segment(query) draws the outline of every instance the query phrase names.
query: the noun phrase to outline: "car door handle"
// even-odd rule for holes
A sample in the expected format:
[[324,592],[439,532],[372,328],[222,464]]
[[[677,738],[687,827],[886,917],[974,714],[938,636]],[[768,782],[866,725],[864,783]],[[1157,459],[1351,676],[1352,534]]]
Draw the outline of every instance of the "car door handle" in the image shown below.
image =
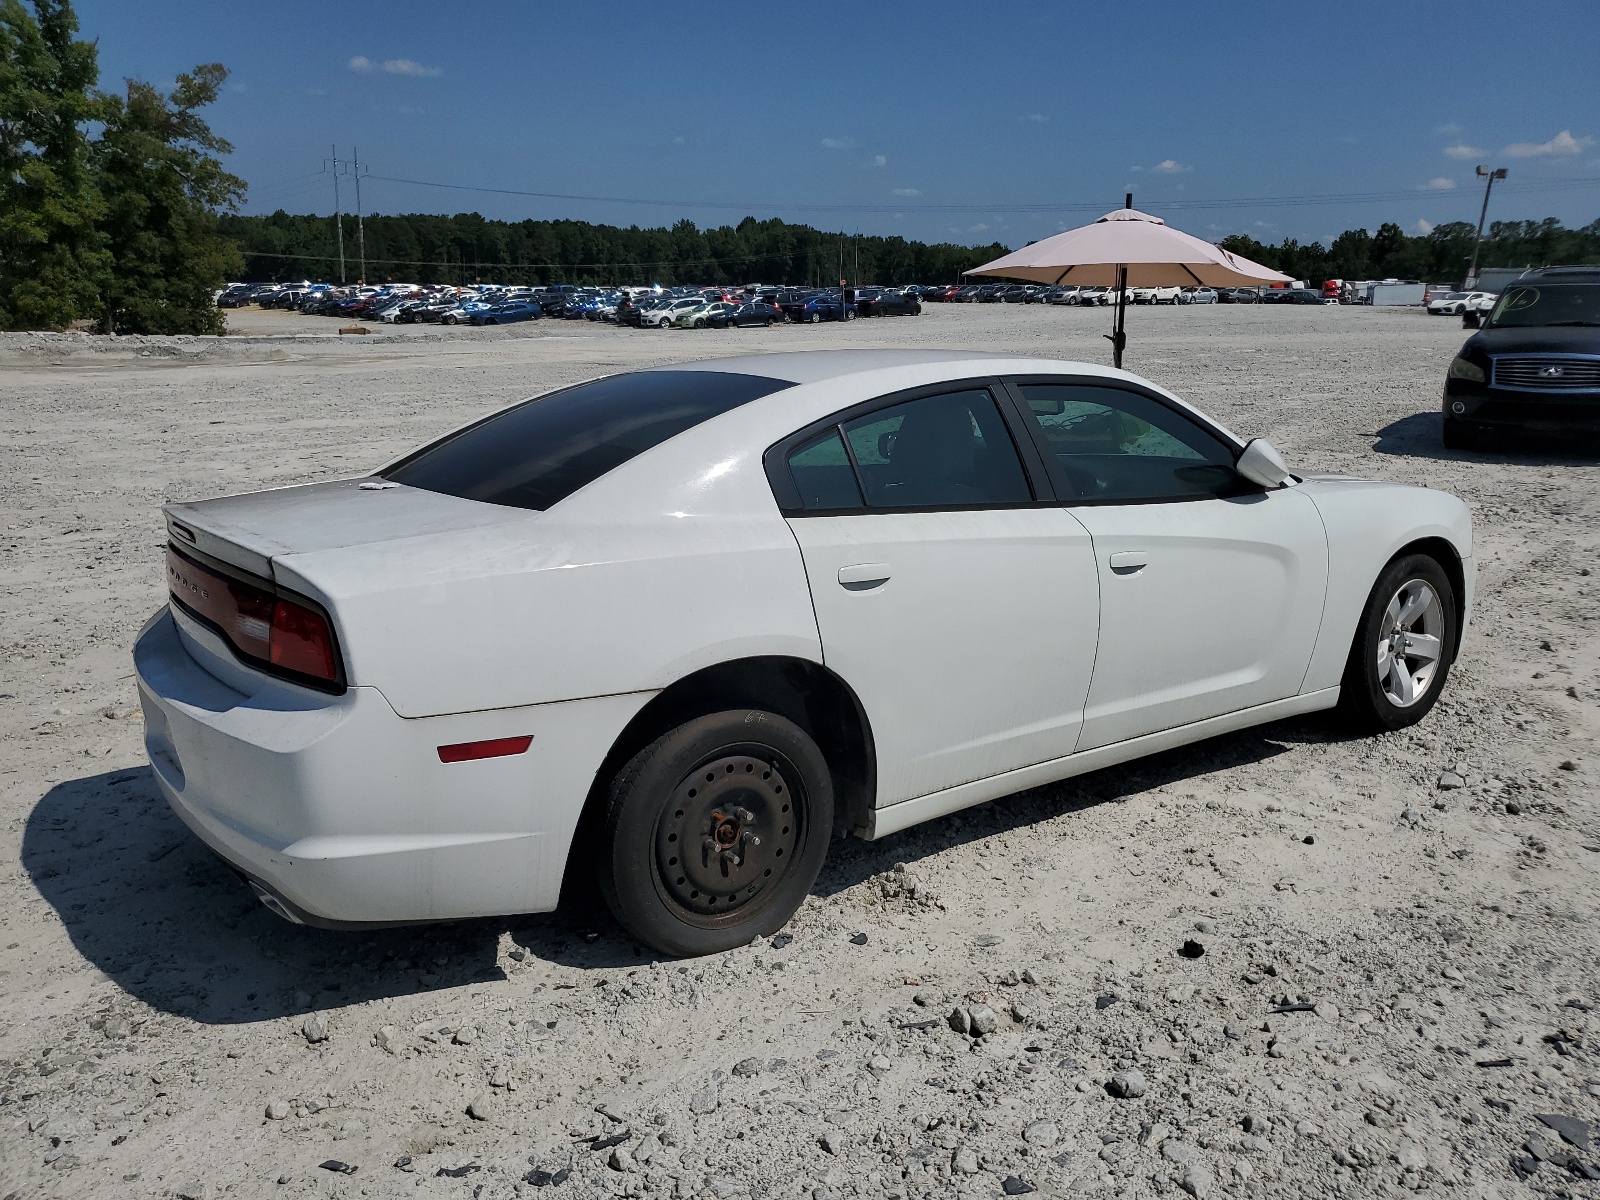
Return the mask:
[[871,590],[887,582],[891,573],[888,565],[880,563],[869,563],[844,566],[838,570],[838,582],[848,590],[859,591]]
[[1131,575],[1139,573],[1147,566],[1148,561],[1145,554],[1138,552],[1121,552],[1110,555],[1109,564],[1113,573],[1120,575]]

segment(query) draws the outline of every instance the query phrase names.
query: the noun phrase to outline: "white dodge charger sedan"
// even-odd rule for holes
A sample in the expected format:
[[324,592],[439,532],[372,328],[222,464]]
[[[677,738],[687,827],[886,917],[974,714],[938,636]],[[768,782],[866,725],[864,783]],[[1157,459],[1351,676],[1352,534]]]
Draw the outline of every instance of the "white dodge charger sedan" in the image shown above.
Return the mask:
[[620,923],[641,941],[673,955],[711,953],[780,928],[809,892],[835,831],[874,838],[1001,796],[1242,727],[1337,706],[1368,730],[1396,729],[1423,718],[1442,690],[1470,611],[1474,571],[1468,510],[1450,494],[1369,480],[1293,475],[1267,442],[1242,440],[1166,391],[1125,372],[1071,362],[948,351],[821,351],[728,359],[602,377],[497,411],[367,476],[167,507],[169,603],[143,628],[134,650],[151,764],[172,809],[280,915],[321,926],[354,926],[551,910],[568,876],[591,870]]

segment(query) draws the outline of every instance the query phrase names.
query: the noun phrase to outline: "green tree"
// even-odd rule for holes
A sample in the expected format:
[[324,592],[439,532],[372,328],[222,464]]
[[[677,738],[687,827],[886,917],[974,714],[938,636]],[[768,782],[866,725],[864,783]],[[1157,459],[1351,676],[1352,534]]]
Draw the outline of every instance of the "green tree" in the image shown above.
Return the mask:
[[108,265],[97,220],[103,210],[92,174],[86,124],[104,116],[103,100],[92,91],[99,77],[95,44],[77,39],[78,23],[68,0],[34,0],[31,14],[19,0],[0,0],[0,329],[63,328],[72,321],[96,314],[99,287]]
[[235,211],[247,188],[243,180],[225,171],[218,157],[233,148],[211,130],[198,111],[215,101],[228,71],[214,62],[180,75],[170,97],[147,83],[129,80],[123,97],[107,97],[103,133],[94,146],[93,159],[104,203],[102,222],[112,266],[102,292],[100,314],[103,332],[172,334],[225,333],[225,324],[213,301],[213,292],[244,267],[236,243],[218,233],[218,211]]

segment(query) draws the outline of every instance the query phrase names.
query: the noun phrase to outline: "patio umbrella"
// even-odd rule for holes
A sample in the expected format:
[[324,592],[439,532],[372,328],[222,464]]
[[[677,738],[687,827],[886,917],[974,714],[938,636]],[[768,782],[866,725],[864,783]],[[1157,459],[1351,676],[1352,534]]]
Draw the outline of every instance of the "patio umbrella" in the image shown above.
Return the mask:
[[1022,279],[1054,285],[1112,286],[1117,290],[1114,330],[1107,338],[1113,342],[1114,365],[1120,369],[1126,340],[1124,330],[1127,288],[1169,286],[1233,286],[1293,282],[1288,276],[1165,225],[1163,219],[1131,209],[1132,194],[1128,194],[1124,210],[1113,210],[1094,223],[1043,239],[966,274]]

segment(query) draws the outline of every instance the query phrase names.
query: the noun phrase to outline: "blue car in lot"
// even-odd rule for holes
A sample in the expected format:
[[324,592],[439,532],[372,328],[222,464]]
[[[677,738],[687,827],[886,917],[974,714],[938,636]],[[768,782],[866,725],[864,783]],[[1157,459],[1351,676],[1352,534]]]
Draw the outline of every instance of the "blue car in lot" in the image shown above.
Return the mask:
[[791,320],[813,324],[822,321],[853,320],[858,315],[854,305],[842,305],[838,293],[832,291],[808,298],[802,305],[797,306],[797,311],[791,313]]
[[527,320],[536,319],[542,316],[542,309],[538,304],[528,301],[515,301],[496,305],[470,315],[470,323],[475,326],[504,324]]

